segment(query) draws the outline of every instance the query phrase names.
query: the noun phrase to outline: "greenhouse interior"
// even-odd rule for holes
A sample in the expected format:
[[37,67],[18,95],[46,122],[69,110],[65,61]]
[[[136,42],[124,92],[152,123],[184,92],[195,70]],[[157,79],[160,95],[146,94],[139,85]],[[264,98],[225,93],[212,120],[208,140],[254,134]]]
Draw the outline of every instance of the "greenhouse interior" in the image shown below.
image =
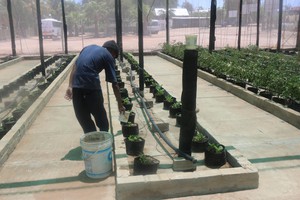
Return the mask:
[[162,200],[218,200],[222,199],[277,200],[299,200],[300,193],[300,120],[300,0],[17,0],[0,0],[0,200],[86,199],[117,200]]

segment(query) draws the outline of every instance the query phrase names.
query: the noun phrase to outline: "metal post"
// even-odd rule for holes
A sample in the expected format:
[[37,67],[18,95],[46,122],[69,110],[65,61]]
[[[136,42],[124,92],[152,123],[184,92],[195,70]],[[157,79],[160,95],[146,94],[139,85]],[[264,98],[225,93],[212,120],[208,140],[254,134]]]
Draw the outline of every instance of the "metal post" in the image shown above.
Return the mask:
[[240,50],[241,46],[241,33],[242,19],[242,10],[243,0],[240,0],[239,11],[239,21],[238,36],[238,50]]
[[119,57],[122,63],[123,61],[123,52],[122,35],[122,23],[121,6],[121,1],[119,0],[115,0],[115,12],[116,28],[116,33],[117,43],[120,49],[120,57]]
[[44,57],[43,42],[42,30],[41,23],[41,19],[40,4],[40,0],[36,0],[37,16],[38,31],[39,37],[39,45],[40,53],[41,69],[42,75],[45,77],[46,76],[45,69]]
[[115,15],[116,29],[116,33],[117,43],[120,49],[120,57],[119,57],[122,62],[123,62],[123,55],[122,38],[122,24],[121,7],[121,1],[119,0],[115,0]]
[[279,13],[278,28],[278,34],[277,47],[277,51],[280,51],[281,47],[281,43],[282,31],[282,21],[283,5],[283,0],[279,0]]
[[138,31],[139,49],[139,90],[142,95],[143,95],[144,87],[144,72],[143,74],[144,69],[144,65],[143,48],[143,5],[142,0],[137,0],[138,2]]
[[182,119],[180,127],[179,149],[186,154],[191,155],[191,147],[192,139],[194,135],[196,128],[196,112],[195,114],[196,106],[197,80],[197,68],[198,50],[184,50],[183,70],[182,81],[183,89],[181,98],[182,104],[182,115],[181,119]]
[[119,0],[115,0],[115,18],[116,32],[116,37],[117,41],[116,41],[119,46],[119,21],[118,23],[119,19]]
[[[297,38],[296,47],[297,50],[300,50],[300,11],[299,11],[298,26]],[[300,57],[300,53],[298,56]]]
[[211,5],[210,22],[210,29],[209,46],[209,52],[211,53],[215,48],[215,39],[216,41],[215,34],[215,30],[216,14],[216,0],[211,0]]
[[166,0],[166,43],[169,44],[170,37],[169,30],[169,0]]
[[15,56],[16,56],[16,51],[15,36],[14,27],[12,13],[11,0],[7,0],[7,8],[9,20],[10,28],[11,43],[12,51],[12,55]]
[[65,13],[64,0],[61,0],[62,10],[63,26],[64,35],[65,49],[65,54],[68,54],[68,50],[67,35],[67,26],[66,22]]
[[261,0],[257,0],[257,31],[256,42],[256,46],[259,47],[260,28],[260,10]]

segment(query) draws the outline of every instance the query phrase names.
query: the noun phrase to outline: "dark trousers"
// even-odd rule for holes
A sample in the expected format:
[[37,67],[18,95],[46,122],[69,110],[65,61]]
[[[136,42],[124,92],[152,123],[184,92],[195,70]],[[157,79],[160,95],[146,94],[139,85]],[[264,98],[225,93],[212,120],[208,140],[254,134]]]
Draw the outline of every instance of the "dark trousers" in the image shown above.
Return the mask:
[[[109,123],[107,117],[106,111],[104,107],[104,103],[103,99],[102,90],[91,90],[85,89],[73,88],[73,105],[75,113],[76,116],[80,124],[83,129],[84,133],[93,132],[91,131],[96,131],[96,127],[95,124],[96,122],[97,127],[102,131],[108,131],[109,127]],[[92,118],[93,115],[95,122],[95,123],[94,122]]]

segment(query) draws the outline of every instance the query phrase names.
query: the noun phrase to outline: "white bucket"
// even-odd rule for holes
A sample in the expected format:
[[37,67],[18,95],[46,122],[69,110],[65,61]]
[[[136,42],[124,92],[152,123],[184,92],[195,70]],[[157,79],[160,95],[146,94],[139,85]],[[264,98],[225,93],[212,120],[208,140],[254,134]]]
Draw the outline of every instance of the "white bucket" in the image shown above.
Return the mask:
[[86,175],[91,178],[103,178],[107,177],[111,174],[112,170],[112,134],[107,132],[91,132],[84,135],[80,138],[80,142],[82,149],[82,157],[85,163],[85,167]]
[[186,42],[186,49],[195,49],[197,48],[196,43],[197,45],[197,35],[187,35],[185,36]]

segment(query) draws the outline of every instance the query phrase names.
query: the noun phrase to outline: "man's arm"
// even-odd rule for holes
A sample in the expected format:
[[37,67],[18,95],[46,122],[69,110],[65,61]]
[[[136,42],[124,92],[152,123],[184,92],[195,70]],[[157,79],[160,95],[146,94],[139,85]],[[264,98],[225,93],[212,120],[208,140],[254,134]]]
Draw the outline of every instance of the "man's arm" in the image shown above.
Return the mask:
[[66,91],[65,95],[65,99],[70,100],[72,99],[72,86],[74,75],[76,71],[76,64],[74,63],[72,67],[72,70],[70,74],[69,81],[69,85]]
[[121,113],[125,111],[125,108],[122,103],[122,99],[119,91],[119,87],[117,83],[112,83],[112,89],[113,87],[114,94],[116,98],[118,105],[119,112]]

